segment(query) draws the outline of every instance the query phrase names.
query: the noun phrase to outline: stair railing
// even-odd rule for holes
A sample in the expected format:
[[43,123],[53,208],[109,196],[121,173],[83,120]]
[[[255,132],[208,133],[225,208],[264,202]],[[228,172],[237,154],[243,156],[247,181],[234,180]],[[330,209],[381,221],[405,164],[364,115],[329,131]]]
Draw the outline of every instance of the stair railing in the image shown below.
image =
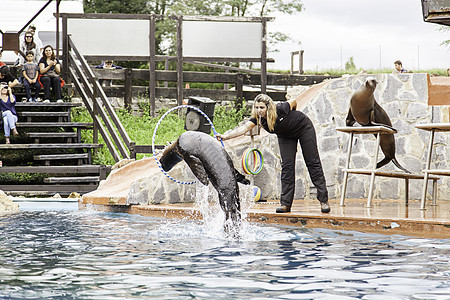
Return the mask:
[[[94,122],[94,124],[99,130],[107,146],[116,162],[120,160],[120,155],[124,158],[130,158],[128,151],[133,145],[130,139],[101,85],[85,59],[76,47],[70,36],[68,36],[69,49],[68,53],[69,69],[69,73],[72,80]],[[101,120],[105,124],[106,128],[103,126]]]

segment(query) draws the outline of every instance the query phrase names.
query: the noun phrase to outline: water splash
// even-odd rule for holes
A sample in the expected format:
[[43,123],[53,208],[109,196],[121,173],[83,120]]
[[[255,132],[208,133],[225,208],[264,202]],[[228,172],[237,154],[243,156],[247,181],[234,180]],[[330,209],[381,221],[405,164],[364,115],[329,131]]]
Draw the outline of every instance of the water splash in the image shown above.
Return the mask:
[[[255,228],[261,228],[261,226],[256,226],[252,225],[246,220],[247,214],[254,202],[251,186],[239,184],[240,194],[241,219],[241,223],[239,227],[234,226],[231,219],[225,221],[225,214],[221,208],[220,205],[217,192],[211,185],[205,186],[199,183],[196,183],[195,188],[196,193],[194,207],[200,212],[203,217],[202,222],[203,229],[202,231],[211,237],[222,239],[247,239],[250,237],[254,237],[256,230]],[[231,229],[231,232],[224,232],[224,225]]]

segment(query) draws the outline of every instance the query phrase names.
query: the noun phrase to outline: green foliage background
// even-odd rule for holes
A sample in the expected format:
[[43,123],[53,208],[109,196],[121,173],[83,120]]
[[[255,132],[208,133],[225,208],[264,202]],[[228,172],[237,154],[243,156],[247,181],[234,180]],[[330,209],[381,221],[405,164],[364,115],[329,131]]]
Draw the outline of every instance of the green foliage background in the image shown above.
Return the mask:
[[[141,108],[143,114],[139,116],[131,114],[128,110],[124,109],[116,110],[117,114],[130,138],[134,142],[138,145],[152,145],[152,138],[156,126],[162,115],[169,109],[165,109],[158,112],[156,117],[152,118],[149,113],[150,110],[145,103]],[[181,133],[185,132],[184,126],[185,122],[185,110],[177,110],[165,116],[158,128],[155,137],[155,145],[165,145],[176,140]],[[249,112],[245,104],[241,110],[230,105],[216,105],[213,120],[214,126],[219,133],[222,133],[237,126]],[[99,137],[99,143],[105,145],[93,156],[93,164],[99,164],[114,165],[115,162],[100,134]],[[92,122],[92,119],[88,112],[85,108],[74,108],[72,111],[72,118],[73,122]],[[93,130],[84,130],[82,133],[82,142],[88,143],[92,143],[93,137]],[[151,156],[151,154],[138,154],[137,159],[147,156]]]

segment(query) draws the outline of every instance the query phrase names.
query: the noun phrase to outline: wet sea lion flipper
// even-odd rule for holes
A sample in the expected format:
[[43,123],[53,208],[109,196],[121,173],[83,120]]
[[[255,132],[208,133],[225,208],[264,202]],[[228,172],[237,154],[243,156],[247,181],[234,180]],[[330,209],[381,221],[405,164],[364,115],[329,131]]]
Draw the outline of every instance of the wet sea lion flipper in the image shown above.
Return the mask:
[[249,185],[250,183],[250,181],[249,180],[245,178],[245,176],[240,173],[240,172],[235,169],[234,168],[235,177],[237,181],[238,182],[245,185]]
[[201,160],[194,156],[190,155],[185,155],[184,159],[190,168],[193,173],[196,177],[203,185],[207,186],[209,183],[209,181],[207,173]]
[[346,120],[346,126],[353,126],[353,125],[356,121],[352,113],[351,108],[350,106]]

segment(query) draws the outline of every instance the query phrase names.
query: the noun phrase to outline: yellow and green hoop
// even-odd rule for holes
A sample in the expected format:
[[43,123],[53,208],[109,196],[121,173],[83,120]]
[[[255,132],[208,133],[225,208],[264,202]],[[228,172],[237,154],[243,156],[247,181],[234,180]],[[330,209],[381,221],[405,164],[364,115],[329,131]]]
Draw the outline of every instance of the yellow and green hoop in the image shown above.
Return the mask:
[[[242,166],[243,170],[246,174],[250,174],[255,175],[260,173],[262,169],[263,165],[264,162],[262,153],[259,149],[255,148],[249,148],[244,151],[242,158]],[[250,166],[251,160],[253,164],[253,166]]]

